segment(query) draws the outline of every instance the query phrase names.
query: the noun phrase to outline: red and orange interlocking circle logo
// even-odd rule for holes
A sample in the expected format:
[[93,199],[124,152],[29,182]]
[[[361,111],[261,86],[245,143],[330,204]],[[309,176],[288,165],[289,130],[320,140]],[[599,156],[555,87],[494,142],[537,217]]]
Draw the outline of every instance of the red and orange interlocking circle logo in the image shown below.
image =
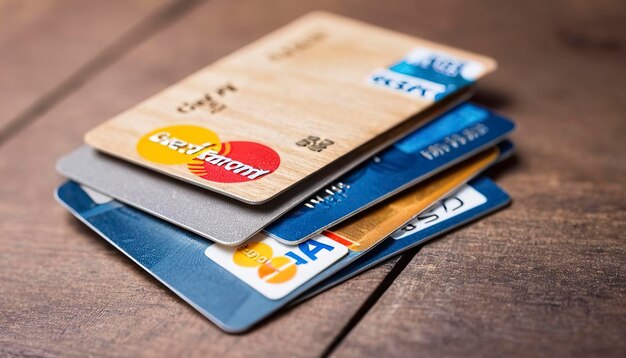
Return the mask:
[[297,265],[293,260],[285,256],[281,256],[273,257],[273,249],[268,245],[261,242],[253,242],[236,250],[233,255],[233,260],[238,266],[254,268],[258,268],[258,274],[259,278],[268,283],[277,284],[286,282],[292,279],[297,274]]
[[222,142],[216,133],[203,127],[191,125],[178,125],[157,129],[143,136],[139,141],[136,148],[140,156],[152,162],[171,165],[185,164],[190,172],[197,176],[209,181],[225,183],[233,183],[257,180],[275,171],[280,166],[280,157],[277,152],[269,147],[259,143],[247,141],[238,141]]

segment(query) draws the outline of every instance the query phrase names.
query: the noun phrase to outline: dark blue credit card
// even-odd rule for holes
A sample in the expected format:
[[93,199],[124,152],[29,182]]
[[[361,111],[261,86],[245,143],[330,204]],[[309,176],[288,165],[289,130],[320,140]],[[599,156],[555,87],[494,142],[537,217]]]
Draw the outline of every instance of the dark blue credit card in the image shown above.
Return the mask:
[[461,188],[429,210],[420,214],[384,241],[356,260],[351,265],[347,266],[311,289],[294,303],[301,302],[341,283],[403,252],[467,223],[489,214],[509,204],[511,199],[508,194],[501,189],[492,181],[486,177],[479,177]]
[[[353,251],[321,234],[298,245],[283,244],[265,235],[251,239],[240,247],[228,247],[216,244],[144,212],[125,205],[84,186],[70,181],[58,188],[56,195],[58,200],[74,215],[221,328],[230,332],[242,332],[292,301],[369,251]],[[514,146],[504,141],[498,147],[501,159],[511,155]]]
[[321,231],[451,166],[502,140],[514,129],[514,123],[482,107],[469,103],[464,103],[454,108],[403,138],[384,151],[369,160],[342,177],[334,184],[318,193],[265,228],[265,233],[281,242],[293,245],[301,242]]

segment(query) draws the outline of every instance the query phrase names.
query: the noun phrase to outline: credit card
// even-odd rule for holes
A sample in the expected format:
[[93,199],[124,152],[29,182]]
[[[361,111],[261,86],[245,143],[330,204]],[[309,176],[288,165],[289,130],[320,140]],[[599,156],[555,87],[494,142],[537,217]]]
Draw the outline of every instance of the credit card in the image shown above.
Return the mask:
[[[358,157],[347,155],[332,166],[322,169],[315,177],[304,180],[293,187],[286,193],[265,204],[252,206],[216,193],[183,182],[98,152],[88,146],[84,146],[61,158],[57,163],[57,170],[66,177],[149,213],[216,242],[226,245],[237,245],[247,240],[292,208],[305,200],[314,193],[338,178],[342,173],[374,155],[377,151],[370,149],[357,153]],[[452,106],[470,92],[463,91],[457,95],[450,96],[420,114],[425,120],[442,115],[448,106]],[[385,135],[379,140],[386,145],[390,145],[406,133],[399,132]]]
[[301,302],[329,289],[409,249],[426,242],[458,227],[478,219],[504,207],[510,203],[510,196],[488,178],[483,176],[473,180],[432,208],[416,216],[408,223],[367,253],[351,264],[347,266],[310,290],[293,303]]
[[[350,244],[345,239],[346,226],[332,232],[343,238],[342,244],[324,235],[319,235],[296,246],[282,244],[268,236],[260,234],[245,244],[235,248],[216,244],[136,209],[132,208],[74,182],[67,182],[56,191],[57,198],[69,211],[221,328],[229,332],[241,332],[248,329],[314,286],[350,263],[376,244],[370,236],[362,241],[354,238]],[[470,159],[475,165],[466,164],[459,173],[449,170],[410,189],[421,203],[410,207],[426,208],[439,200],[447,193],[463,184],[492,161],[483,156]],[[387,223],[388,230],[395,231]]]
[[324,235],[328,236],[345,245],[353,251],[365,251],[382,240],[404,225],[414,216],[430,207],[435,201],[422,200],[426,197],[441,199],[497,161],[499,156],[499,151],[497,147],[493,147],[432,178],[416,188],[411,188],[370,209],[335,226],[329,230],[324,231]]
[[496,68],[494,59],[420,39],[331,14],[312,13],[225,57],[88,132],[84,139],[88,144],[111,155],[251,204],[263,203],[361,146],[377,146],[377,137],[408,121],[436,102],[468,86]]
[[334,183],[289,212],[264,229],[265,233],[282,242],[289,244],[296,244],[348,217],[355,214],[416,183],[445,169],[485,148],[493,145],[510,134],[514,127],[512,122],[493,113],[485,108],[469,103],[465,103],[456,107],[400,140],[391,146],[340,178]]

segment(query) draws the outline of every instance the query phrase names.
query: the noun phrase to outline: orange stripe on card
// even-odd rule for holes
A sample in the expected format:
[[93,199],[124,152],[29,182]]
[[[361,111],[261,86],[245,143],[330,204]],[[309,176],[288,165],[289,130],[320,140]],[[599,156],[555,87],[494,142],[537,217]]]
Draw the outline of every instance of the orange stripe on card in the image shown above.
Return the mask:
[[322,234],[327,237],[347,247],[351,246],[356,244],[356,243],[342,237],[332,232],[328,231],[323,231]]

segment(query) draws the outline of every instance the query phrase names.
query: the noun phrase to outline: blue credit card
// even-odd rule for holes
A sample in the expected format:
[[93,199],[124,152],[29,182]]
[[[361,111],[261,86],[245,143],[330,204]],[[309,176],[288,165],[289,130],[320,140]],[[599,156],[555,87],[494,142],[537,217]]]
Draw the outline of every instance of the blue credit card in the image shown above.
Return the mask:
[[206,251],[215,246],[220,246],[197,235],[141,211],[125,205],[115,200],[72,181],[68,181],[58,188],[56,194],[57,200],[74,215],[209,319],[225,331],[233,333],[242,332],[287,303],[302,292],[294,293],[277,300],[270,299],[208,257]]
[[496,143],[508,135],[514,128],[514,123],[482,107],[469,103],[465,103],[458,106],[395,143],[395,144],[342,177],[333,185],[323,190],[264,229],[265,233],[286,244],[297,244],[317,233],[365,209],[410,186],[415,184]]
[[[348,265],[368,251],[353,251],[340,244],[320,235],[296,246],[282,244],[268,236],[261,240],[252,239],[240,248],[217,245],[193,233],[186,231],[146,213],[123,204],[69,180],[56,191],[57,198],[69,211],[221,328],[229,332],[243,332]],[[509,143],[498,146],[503,157],[508,156],[513,149]],[[295,269],[291,266],[278,270],[290,262],[298,265]]]
[[418,215],[403,227],[350,265],[339,271],[301,296],[294,304],[306,300],[343,282],[409,249],[426,242],[453,229],[484,216],[504,207],[511,202],[509,195],[501,189],[492,181],[486,177],[479,177],[461,188],[453,194],[429,210]]

